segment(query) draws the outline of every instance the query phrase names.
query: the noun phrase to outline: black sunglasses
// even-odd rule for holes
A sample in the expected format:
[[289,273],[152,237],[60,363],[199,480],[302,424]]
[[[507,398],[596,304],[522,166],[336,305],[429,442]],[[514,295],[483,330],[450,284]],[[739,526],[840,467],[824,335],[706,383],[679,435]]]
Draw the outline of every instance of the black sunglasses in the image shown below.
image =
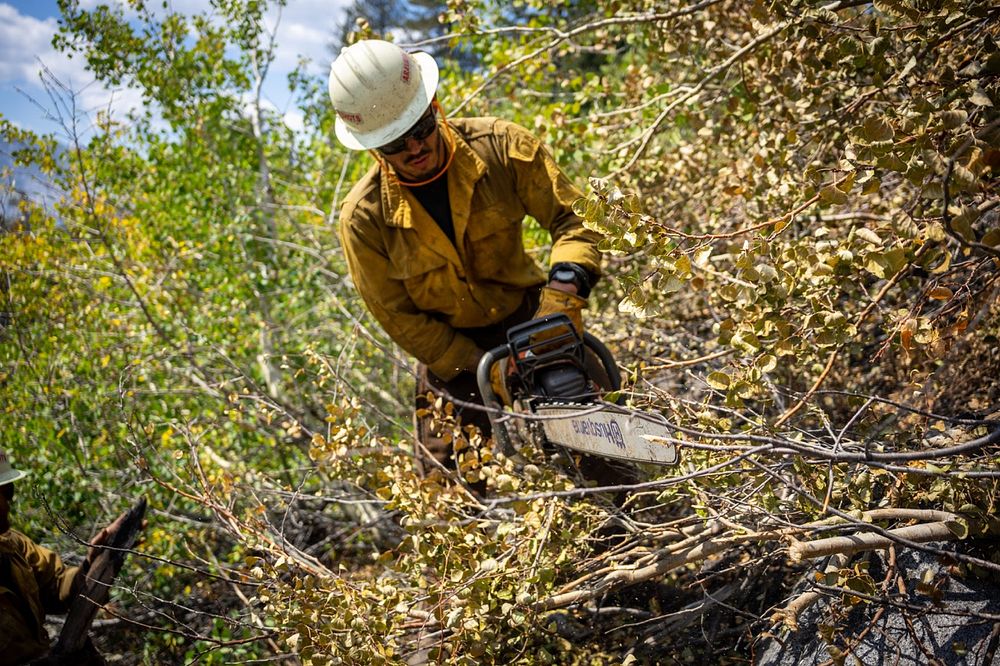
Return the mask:
[[427,112],[404,134],[390,142],[379,147],[377,150],[383,154],[388,155],[396,154],[404,151],[407,147],[407,139],[412,138],[418,141],[422,141],[431,135],[437,127],[437,119],[435,114],[433,108],[429,108]]

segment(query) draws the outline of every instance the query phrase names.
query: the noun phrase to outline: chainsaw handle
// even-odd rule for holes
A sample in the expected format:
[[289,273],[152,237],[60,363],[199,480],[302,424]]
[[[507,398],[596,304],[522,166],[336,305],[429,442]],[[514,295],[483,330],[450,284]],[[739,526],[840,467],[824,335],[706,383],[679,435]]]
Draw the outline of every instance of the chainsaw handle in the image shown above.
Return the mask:
[[503,410],[503,405],[493,389],[491,379],[491,371],[494,365],[509,356],[511,352],[507,345],[500,345],[484,353],[477,366],[476,377],[479,390],[483,400],[483,404],[488,408],[487,414],[492,428],[495,445],[495,450],[509,457],[515,453],[504,424],[499,422],[499,416]]
[[584,344],[594,352],[601,362],[608,376],[611,385],[606,389],[612,391],[617,391],[621,389],[621,374],[613,355],[604,343],[595,336],[590,333],[585,331],[583,335]]

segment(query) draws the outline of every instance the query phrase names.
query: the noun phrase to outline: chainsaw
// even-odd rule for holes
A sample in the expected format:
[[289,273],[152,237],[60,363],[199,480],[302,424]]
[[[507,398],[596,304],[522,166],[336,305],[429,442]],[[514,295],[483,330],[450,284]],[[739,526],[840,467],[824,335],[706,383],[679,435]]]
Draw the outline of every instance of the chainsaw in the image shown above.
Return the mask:
[[[588,333],[579,335],[567,315],[559,313],[529,321],[507,330],[507,343],[484,353],[477,369],[477,383],[486,406],[491,408],[489,413],[497,450],[509,456],[516,452],[508,426],[517,420],[538,422],[547,442],[586,454],[636,463],[675,465],[679,458],[676,447],[668,442],[672,434],[662,416],[625,408],[620,397],[613,401],[602,399],[617,395],[621,387],[621,376],[611,352],[600,340]],[[499,362],[513,403],[511,412],[506,412],[491,383],[491,370]]]

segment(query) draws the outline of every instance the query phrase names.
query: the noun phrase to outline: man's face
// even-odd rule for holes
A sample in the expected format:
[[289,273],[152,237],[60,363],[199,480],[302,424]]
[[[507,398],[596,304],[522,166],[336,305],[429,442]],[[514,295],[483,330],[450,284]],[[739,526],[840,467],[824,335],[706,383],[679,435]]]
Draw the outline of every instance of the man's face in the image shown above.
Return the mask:
[[0,534],[6,533],[10,528],[9,515],[10,507],[14,494],[14,488],[13,483],[9,483],[0,487]]
[[406,146],[398,152],[387,153],[379,149],[383,158],[393,167],[400,179],[410,182],[419,182],[437,175],[446,162],[447,150],[443,137],[436,124],[428,136],[418,138],[421,132],[412,132],[426,122],[428,117],[433,118],[433,108],[429,110],[401,140]]

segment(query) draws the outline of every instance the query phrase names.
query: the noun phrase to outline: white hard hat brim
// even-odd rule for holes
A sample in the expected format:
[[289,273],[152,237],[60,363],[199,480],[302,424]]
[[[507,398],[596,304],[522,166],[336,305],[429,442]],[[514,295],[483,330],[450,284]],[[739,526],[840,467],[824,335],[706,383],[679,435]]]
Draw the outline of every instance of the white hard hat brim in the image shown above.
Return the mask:
[[0,487],[14,482],[28,476],[28,472],[18,470],[11,468],[10,469],[0,472]]
[[377,148],[399,137],[414,125],[424,113],[434,97],[439,81],[439,70],[433,56],[423,52],[415,52],[411,54],[420,69],[422,88],[414,97],[411,103],[395,121],[373,132],[363,133],[354,132],[339,116],[335,121],[335,132],[338,139],[347,148],[355,150],[365,150]]

